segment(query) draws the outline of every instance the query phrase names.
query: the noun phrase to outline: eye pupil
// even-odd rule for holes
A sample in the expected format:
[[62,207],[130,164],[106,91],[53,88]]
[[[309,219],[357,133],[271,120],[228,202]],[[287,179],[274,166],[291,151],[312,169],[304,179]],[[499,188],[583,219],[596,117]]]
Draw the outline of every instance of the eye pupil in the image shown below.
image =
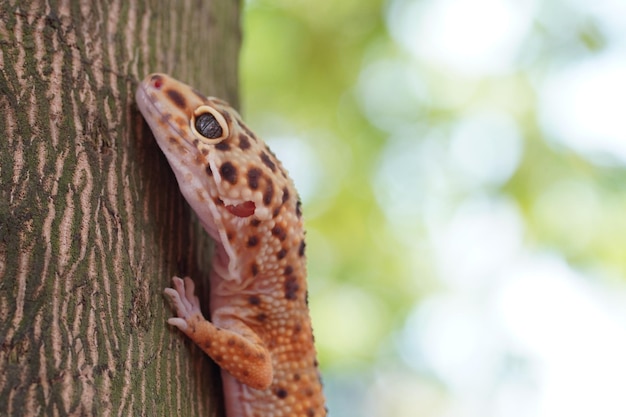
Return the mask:
[[223,133],[222,129],[219,123],[216,119],[212,114],[207,112],[200,115],[196,117],[195,126],[197,131],[205,137],[209,139],[215,139],[221,137]]

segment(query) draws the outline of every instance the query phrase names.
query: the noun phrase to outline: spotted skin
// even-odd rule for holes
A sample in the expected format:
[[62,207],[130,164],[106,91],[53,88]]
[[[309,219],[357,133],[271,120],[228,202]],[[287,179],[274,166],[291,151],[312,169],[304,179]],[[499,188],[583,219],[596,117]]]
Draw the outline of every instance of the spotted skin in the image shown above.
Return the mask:
[[164,290],[177,315],[167,322],[179,329],[213,359],[222,370],[227,417],[318,417],[327,415],[307,303],[304,232],[297,192],[282,165],[263,141],[247,128],[236,111],[222,100],[205,96],[188,86],[164,74],[152,74],[140,83],[136,93],[137,104],[174,171],[182,193],[216,243],[211,274],[210,321],[203,318],[192,279],[174,277],[172,287]]

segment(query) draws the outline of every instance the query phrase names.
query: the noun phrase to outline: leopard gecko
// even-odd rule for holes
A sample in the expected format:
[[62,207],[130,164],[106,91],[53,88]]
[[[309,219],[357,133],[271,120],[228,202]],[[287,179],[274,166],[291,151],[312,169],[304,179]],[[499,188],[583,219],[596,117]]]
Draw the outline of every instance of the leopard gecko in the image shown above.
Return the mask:
[[216,242],[210,277],[210,321],[203,318],[192,279],[174,277],[172,287],[164,290],[177,315],[167,322],[177,328],[194,342],[221,367],[227,417],[318,417],[327,415],[307,302],[304,232],[300,202],[293,183],[283,166],[266,144],[245,125],[237,112],[222,100],[205,96],[191,87],[164,74],[150,74],[140,84],[136,93],[137,105],[174,172],[182,194],[198,216],[204,228]]

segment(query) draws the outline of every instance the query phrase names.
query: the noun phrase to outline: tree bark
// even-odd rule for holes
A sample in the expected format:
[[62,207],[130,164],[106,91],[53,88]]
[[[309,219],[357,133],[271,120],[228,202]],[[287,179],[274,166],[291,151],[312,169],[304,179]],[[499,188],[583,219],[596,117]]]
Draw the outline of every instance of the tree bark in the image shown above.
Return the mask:
[[[133,102],[137,81],[151,72],[167,72],[207,93],[237,103],[237,58],[240,41],[238,2],[233,0],[144,2],[137,0],[0,1],[0,224],[0,415],[19,416],[208,416],[223,415],[219,371],[203,353],[165,323],[171,312],[161,292],[173,275],[189,274],[200,284],[208,279],[210,242],[179,193],[175,178]],[[206,299],[206,285],[202,286],[201,299]]]

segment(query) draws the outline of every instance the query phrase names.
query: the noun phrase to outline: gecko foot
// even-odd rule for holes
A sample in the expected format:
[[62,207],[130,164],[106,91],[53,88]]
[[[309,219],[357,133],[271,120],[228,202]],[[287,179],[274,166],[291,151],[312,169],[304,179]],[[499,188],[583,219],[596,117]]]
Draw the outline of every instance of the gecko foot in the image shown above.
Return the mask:
[[188,277],[185,277],[184,280],[178,277],[172,277],[173,288],[165,288],[164,293],[173,306],[177,317],[168,318],[168,323],[178,328],[184,332],[188,329],[187,319],[197,315],[202,316],[198,297],[194,294],[195,288],[194,282]]

